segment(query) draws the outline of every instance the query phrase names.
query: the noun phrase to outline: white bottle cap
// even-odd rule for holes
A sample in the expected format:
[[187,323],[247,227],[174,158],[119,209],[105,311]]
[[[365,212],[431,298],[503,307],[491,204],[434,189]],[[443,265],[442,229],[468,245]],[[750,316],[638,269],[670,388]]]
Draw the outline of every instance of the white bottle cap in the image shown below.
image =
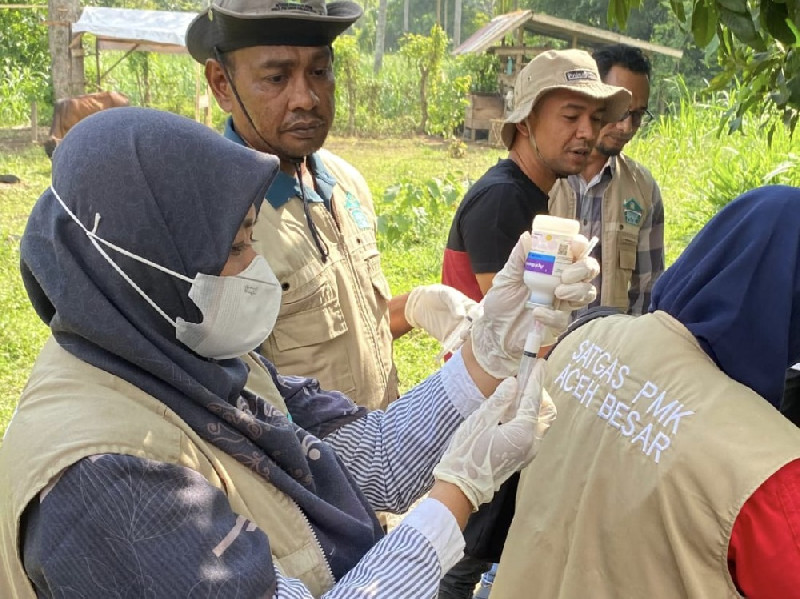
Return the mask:
[[580,224],[577,220],[547,215],[540,214],[535,216],[532,225],[532,231],[545,231],[551,233],[573,236],[579,233],[580,229]]

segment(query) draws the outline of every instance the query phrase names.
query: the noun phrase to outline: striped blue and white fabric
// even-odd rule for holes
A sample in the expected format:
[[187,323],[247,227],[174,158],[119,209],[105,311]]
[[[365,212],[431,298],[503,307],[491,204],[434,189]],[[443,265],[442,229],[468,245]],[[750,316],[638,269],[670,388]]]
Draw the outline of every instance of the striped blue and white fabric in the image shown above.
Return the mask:
[[[70,467],[40,495],[39,502],[26,512],[23,561],[39,597],[78,596],[88,598],[123,596],[166,597],[200,597],[304,599],[313,597],[299,580],[285,577],[272,564],[268,535],[233,511],[224,494],[191,469],[130,456],[107,454],[86,458]],[[427,492],[433,483],[432,472],[456,427],[483,401],[458,353],[443,368],[382,411],[375,411],[348,423],[325,437],[375,510],[402,513]],[[451,513],[437,500],[426,498],[388,535],[381,539],[323,598],[434,598],[441,577],[463,554],[463,537]],[[317,391],[314,400],[321,404],[342,402],[342,394]],[[90,564],[91,575],[76,581],[74,573],[77,564]],[[290,377],[294,395],[300,381]]]

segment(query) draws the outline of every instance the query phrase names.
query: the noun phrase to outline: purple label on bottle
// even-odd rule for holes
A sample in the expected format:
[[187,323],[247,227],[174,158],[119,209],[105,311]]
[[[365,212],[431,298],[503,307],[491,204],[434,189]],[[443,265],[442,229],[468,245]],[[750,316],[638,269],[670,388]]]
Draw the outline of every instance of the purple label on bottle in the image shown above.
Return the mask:
[[526,271],[531,272],[549,275],[552,275],[555,265],[556,257],[552,255],[529,252],[524,267]]

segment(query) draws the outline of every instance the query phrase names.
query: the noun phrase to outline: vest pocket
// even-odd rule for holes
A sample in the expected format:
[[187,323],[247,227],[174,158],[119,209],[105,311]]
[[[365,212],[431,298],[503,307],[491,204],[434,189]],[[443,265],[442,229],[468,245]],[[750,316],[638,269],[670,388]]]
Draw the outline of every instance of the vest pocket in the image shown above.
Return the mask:
[[380,255],[376,247],[373,252],[369,252],[365,257],[368,273],[374,289],[378,298],[386,302],[392,297],[388,282],[381,269]]
[[635,268],[637,256],[638,234],[625,231],[619,231],[617,238],[619,261],[619,268],[626,270],[632,270]]
[[328,280],[312,280],[304,288],[284,295],[284,301],[272,334],[278,351],[285,351],[320,344],[340,336],[348,330],[339,300]]

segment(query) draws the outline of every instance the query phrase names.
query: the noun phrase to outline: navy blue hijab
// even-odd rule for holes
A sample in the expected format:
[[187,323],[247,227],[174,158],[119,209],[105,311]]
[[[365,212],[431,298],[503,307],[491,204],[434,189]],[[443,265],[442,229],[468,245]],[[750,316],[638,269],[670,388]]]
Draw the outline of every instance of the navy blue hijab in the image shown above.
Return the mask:
[[[249,370],[240,359],[210,360],[194,353],[176,339],[174,327],[136,292],[104,258],[48,188],[34,206],[20,245],[26,288],[37,313],[48,323],[59,345],[82,360],[130,382],[168,406],[202,438],[225,451],[288,495],[303,509],[320,540],[337,578],[350,569],[381,535],[374,514],[332,449],[308,435],[265,401],[244,389]],[[140,108],[117,108],[92,115],[73,128],[54,152],[52,187],[83,225],[101,238],[150,261],[191,278],[200,273],[219,275],[228,258],[234,238],[251,205],[258,208],[279,168],[277,159],[231,142],[206,127],[177,115]],[[203,317],[188,295],[191,284],[105,247],[110,257],[168,316],[198,323]],[[314,444],[320,456],[310,459],[306,447]]]
[[752,389],[776,407],[780,407],[786,368],[800,360],[800,188],[771,186],[750,191],[731,202],[710,220],[654,286],[650,311],[662,310],[679,320],[697,339],[704,350],[727,375]]

